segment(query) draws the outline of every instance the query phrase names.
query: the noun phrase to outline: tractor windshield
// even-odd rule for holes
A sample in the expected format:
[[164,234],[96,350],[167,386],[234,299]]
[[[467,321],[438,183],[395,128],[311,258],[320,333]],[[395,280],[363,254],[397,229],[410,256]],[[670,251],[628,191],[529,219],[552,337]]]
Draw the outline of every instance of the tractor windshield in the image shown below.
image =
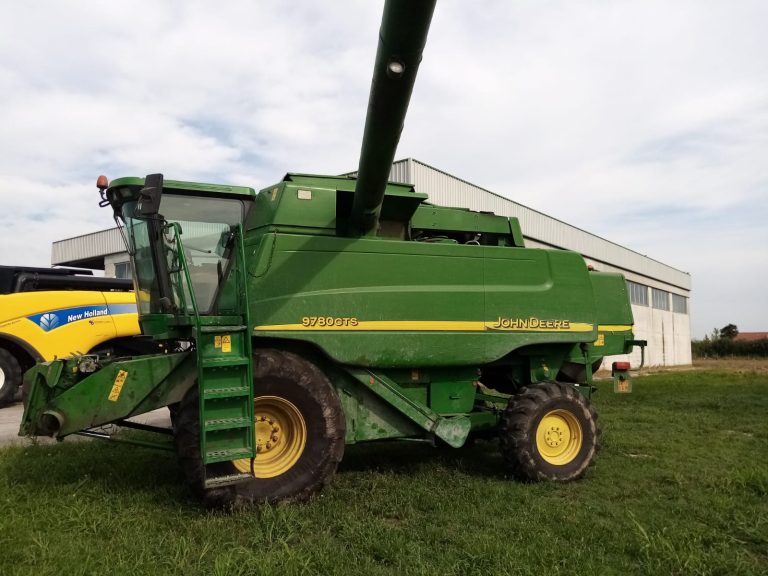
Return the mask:
[[[245,210],[244,202],[230,198],[215,198],[177,194],[163,194],[157,219],[164,224],[178,223],[198,311],[202,314],[210,312],[213,306],[220,282],[228,267],[232,251],[232,228],[243,222]],[[163,253],[166,260],[165,266],[158,266],[154,259],[159,252],[152,246],[151,220],[136,215],[136,200],[123,203],[122,212],[131,253],[140,314],[162,313],[168,311],[161,301],[160,287],[157,270],[165,270],[176,278],[173,287],[172,307],[178,310],[185,307],[187,312],[192,312],[189,288],[181,270],[180,260],[172,229],[165,227],[162,235]],[[180,291],[187,295],[182,297]]]

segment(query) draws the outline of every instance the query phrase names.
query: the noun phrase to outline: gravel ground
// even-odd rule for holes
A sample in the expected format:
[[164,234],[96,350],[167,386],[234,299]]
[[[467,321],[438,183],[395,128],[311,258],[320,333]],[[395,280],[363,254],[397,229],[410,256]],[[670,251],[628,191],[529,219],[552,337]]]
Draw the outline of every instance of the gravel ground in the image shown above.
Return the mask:
[[[18,402],[0,409],[0,446],[11,445],[21,445],[28,444],[33,441],[29,438],[18,436],[18,431],[23,413],[23,406],[21,402]],[[170,422],[167,408],[162,408],[133,418],[131,420],[142,423],[157,426],[170,427]],[[85,440],[85,438],[76,436],[67,437],[67,441],[74,440]],[[55,440],[50,438],[39,438],[38,441],[45,442],[55,442]]]

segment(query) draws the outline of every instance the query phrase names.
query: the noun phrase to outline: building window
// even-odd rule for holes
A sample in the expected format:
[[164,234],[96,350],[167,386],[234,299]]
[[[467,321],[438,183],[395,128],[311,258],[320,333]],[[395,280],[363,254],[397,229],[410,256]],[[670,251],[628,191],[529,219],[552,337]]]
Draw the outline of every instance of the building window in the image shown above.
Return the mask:
[[652,306],[657,309],[670,311],[669,298],[670,294],[666,291],[654,288],[652,288]]
[[648,287],[644,285],[630,281],[627,281],[628,288],[630,296],[630,301],[632,304],[645,306],[649,306],[648,295]]
[[130,279],[131,277],[130,265],[129,262],[119,262],[114,265],[115,274],[115,278],[122,279]]
[[688,314],[687,301],[688,300],[686,297],[676,294],[672,294],[672,307],[674,313]]

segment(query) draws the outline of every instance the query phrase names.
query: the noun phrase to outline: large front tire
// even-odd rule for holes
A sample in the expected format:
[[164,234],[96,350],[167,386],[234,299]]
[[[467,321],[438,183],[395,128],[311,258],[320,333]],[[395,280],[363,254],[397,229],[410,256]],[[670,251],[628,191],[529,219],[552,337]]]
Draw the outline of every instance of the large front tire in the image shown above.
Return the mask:
[[256,351],[254,355],[254,387],[255,441],[259,449],[254,464],[255,479],[230,486],[205,490],[203,486],[205,475],[224,475],[250,471],[250,460],[238,461],[203,466],[199,451],[198,389],[194,386],[180,404],[176,420],[176,446],[181,465],[192,488],[209,507],[237,508],[245,504],[281,501],[303,501],[317,493],[330,482],[343,455],[345,440],[345,422],[343,410],[335,389],[318,367],[293,353],[271,349]]
[[525,387],[512,397],[502,417],[500,431],[501,451],[513,475],[518,479],[526,481],[538,481],[543,480],[563,482],[580,478],[593,463],[600,449],[600,430],[597,424],[597,414],[589,401],[571,385],[555,382],[546,382]]
[[4,348],[0,348],[0,408],[13,402],[14,398],[22,380],[22,369],[16,357]]

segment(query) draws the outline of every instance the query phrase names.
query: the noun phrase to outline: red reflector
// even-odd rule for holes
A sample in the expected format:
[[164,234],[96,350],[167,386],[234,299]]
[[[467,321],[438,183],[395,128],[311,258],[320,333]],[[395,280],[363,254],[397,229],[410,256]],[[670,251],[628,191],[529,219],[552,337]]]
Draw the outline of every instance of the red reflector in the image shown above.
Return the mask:
[[630,362],[613,362],[612,366],[613,370],[630,370]]

